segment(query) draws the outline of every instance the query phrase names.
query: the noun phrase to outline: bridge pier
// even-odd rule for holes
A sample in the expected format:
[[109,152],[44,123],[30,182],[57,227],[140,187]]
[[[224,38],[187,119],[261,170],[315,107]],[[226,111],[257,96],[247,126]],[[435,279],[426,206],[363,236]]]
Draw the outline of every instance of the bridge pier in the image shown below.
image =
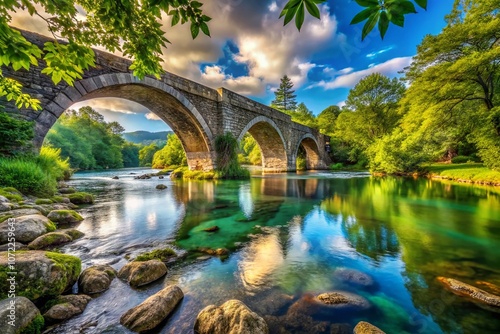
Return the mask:
[[216,156],[215,152],[186,152],[188,166],[190,170],[195,170],[210,171],[216,169]]

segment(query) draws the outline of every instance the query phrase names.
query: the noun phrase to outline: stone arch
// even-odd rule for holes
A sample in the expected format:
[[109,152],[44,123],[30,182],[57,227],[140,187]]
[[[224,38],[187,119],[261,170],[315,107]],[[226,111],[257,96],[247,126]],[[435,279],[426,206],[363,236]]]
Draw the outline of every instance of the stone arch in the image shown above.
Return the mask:
[[213,169],[215,160],[212,151],[213,135],[207,123],[195,106],[182,94],[177,90],[161,81],[148,77],[140,80],[129,73],[115,73],[113,74],[105,74],[76,81],[74,86],[63,89],[53,100],[45,106],[37,120],[35,132],[37,136],[34,143],[37,147],[41,146],[48,131],[63,112],[75,103],[95,98],[111,97],[122,98],[136,102],[146,107],[163,120],[178,136],[186,152],[189,168],[208,170]]
[[271,119],[265,116],[258,116],[251,120],[243,129],[238,137],[238,142],[240,142],[246,133],[250,133],[257,142],[261,150],[262,156],[262,167],[264,172],[279,172],[288,170],[287,159],[287,155],[285,147],[286,142],[281,131],[275,122]]
[[303,147],[306,153],[306,169],[318,169],[322,165],[322,161],[319,149],[319,145],[317,140],[311,133],[305,133],[298,142],[293,156],[297,157],[300,145]]

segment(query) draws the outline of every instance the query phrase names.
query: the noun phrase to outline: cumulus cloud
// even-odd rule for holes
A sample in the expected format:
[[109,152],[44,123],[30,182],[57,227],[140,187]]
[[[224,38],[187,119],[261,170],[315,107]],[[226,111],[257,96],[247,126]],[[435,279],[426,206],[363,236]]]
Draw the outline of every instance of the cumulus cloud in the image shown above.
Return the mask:
[[155,114],[151,112],[150,112],[146,114],[145,115],[145,116],[148,120],[161,121],[163,120]]
[[129,100],[118,98],[97,98],[89,100],[83,101],[75,104],[70,108],[74,109],[78,109],[84,106],[89,106],[98,111],[101,110],[107,110],[112,112],[128,114],[150,113],[149,109],[140,104]]
[[387,61],[359,71],[352,72],[334,77],[331,81],[325,81],[323,80],[310,86],[307,88],[322,87],[326,90],[329,90],[339,88],[352,88],[363,78],[374,73],[380,73],[389,76],[396,76],[397,72],[410,65],[412,57],[397,57],[399,58],[394,58]]

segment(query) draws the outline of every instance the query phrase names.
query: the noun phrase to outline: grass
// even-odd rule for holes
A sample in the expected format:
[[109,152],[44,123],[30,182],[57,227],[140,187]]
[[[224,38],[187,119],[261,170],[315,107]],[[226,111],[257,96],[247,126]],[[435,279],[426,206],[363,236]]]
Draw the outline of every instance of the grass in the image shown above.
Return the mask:
[[6,197],[8,200],[16,202],[21,202],[23,201],[22,194],[16,189],[11,187],[7,187],[5,188],[0,188],[0,195]]
[[482,164],[478,163],[450,164],[437,163],[426,166],[425,167],[429,175],[434,176],[439,176],[439,177],[456,181],[466,182],[495,185],[500,185],[500,172],[491,170],[486,167]]

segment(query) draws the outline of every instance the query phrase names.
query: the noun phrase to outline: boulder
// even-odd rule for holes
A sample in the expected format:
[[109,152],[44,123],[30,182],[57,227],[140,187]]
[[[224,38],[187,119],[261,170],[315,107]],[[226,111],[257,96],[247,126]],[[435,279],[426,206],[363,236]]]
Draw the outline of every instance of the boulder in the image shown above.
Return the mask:
[[358,295],[346,292],[329,292],[325,293],[322,293],[315,298],[321,303],[329,306],[336,307],[353,307],[361,309],[366,309],[370,308],[370,303],[364,298]]
[[59,193],[64,194],[72,194],[77,192],[75,188],[71,187],[63,187],[58,189]]
[[34,208],[24,208],[20,209],[17,209],[4,212],[0,212],[0,221],[7,218],[16,218],[22,216],[38,214],[41,214],[41,211]]
[[443,277],[437,277],[438,281],[442,283],[448,290],[452,291],[456,295],[468,297],[472,299],[477,302],[490,306],[497,308],[500,307],[500,296],[495,295],[473,286],[454,279]]
[[32,215],[22,216],[15,219],[14,225],[10,224],[8,219],[0,224],[0,244],[4,244],[8,242],[9,233],[9,229],[13,227],[15,229],[15,233],[16,241],[24,243],[28,243],[34,240],[38,237],[44,234],[55,230],[54,224],[47,218],[39,214],[34,214]]
[[83,313],[88,303],[92,298],[89,296],[82,294],[77,295],[69,295],[61,296],[56,299],[56,304],[51,307],[43,316],[48,323],[54,323],[63,321],[68,319],[76,315]]
[[118,275],[121,279],[125,280],[133,287],[137,287],[145,285],[150,283],[164,276],[168,272],[166,265],[161,261],[157,259],[147,261],[139,262],[135,261],[127,264],[119,271]]
[[19,242],[14,242],[16,243],[7,243],[3,245],[0,245],[0,252],[9,251],[9,249],[16,251],[20,250],[24,250],[28,248],[28,246]]
[[156,186],[156,189],[160,190],[167,189],[167,186],[163,184],[160,184]]
[[61,232],[63,232],[68,235],[74,240],[76,240],[82,238],[85,234],[82,232],[78,230],[74,229],[69,229],[65,230],[61,230]]
[[77,192],[75,193],[69,194],[68,197],[71,203],[76,204],[91,204],[94,202],[94,198],[93,195],[87,193],[81,192]]
[[49,219],[53,222],[59,224],[71,224],[79,222],[83,220],[83,217],[75,211],[71,210],[52,210],[54,211],[50,211],[47,217]]
[[112,179],[117,180],[120,178],[117,176],[113,176]]
[[1,195],[0,196],[0,203],[6,203],[10,202],[9,199],[8,199],[5,197]]
[[106,291],[109,287],[112,281],[116,275],[116,270],[108,265],[97,265],[88,268],[84,270],[80,276],[79,281],[79,287],[82,292],[86,294],[93,294],[100,293]]
[[53,232],[42,235],[31,242],[28,246],[29,249],[38,250],[61,245],[72,241],[73,239],[68,234],[60,232]]
[[203,309],[198,315],[194,327],[194,331],[199,334],[267,334],[269,331],[267,324],[264,319],[249,309],[245,304],[238,300],[229,300],[220,306],[210,305]]
[[184,295],[181,289],[175,285],[167,287],[146,299],[146,300],[137,306],[127,311],[120,319],[120,323],[131,330],[137,332],[142,332],[150,330],[156,327],[165,319],[169,316],[179,302],[183,299]]
[[[15,253],[16,284],[17,282],[16,291],[17,295],[24,296],[33,301],[43,297],[50,297],[57,296],[72,287],[77,280],[81,269],[81,262],[79,258],[69,255],[57,253],[41,251],[24,251]],[[6,271],[0,270],[0,299],[6,298],[10,287],[9,276]],[[0,267],[8,268],[9,262],[7,251],[0,253]]]
[[[6,334],[29,333],[40,333],[44,325],[44,320],[36,306],[26,297],[18,296],[17,297],[6,299],[0,301],[0,333]],[[9,321],[13,320],[15,315],[15,320],[9,325]]]
[[14,205],[10,203],[6,202],[0,202],[0,212],[3,212],[8,211],[13,209]]
[[367,322],[361,321],[355,326],[353,334],[385,334],[385,332],[384,332],[377,327]]
[[346,268],[337,268],[334,273],[335,277],[339,279],[344,282],[355,285],[363,287],[372,287],[375,283],[372,277],[367,274],[357,270]]

